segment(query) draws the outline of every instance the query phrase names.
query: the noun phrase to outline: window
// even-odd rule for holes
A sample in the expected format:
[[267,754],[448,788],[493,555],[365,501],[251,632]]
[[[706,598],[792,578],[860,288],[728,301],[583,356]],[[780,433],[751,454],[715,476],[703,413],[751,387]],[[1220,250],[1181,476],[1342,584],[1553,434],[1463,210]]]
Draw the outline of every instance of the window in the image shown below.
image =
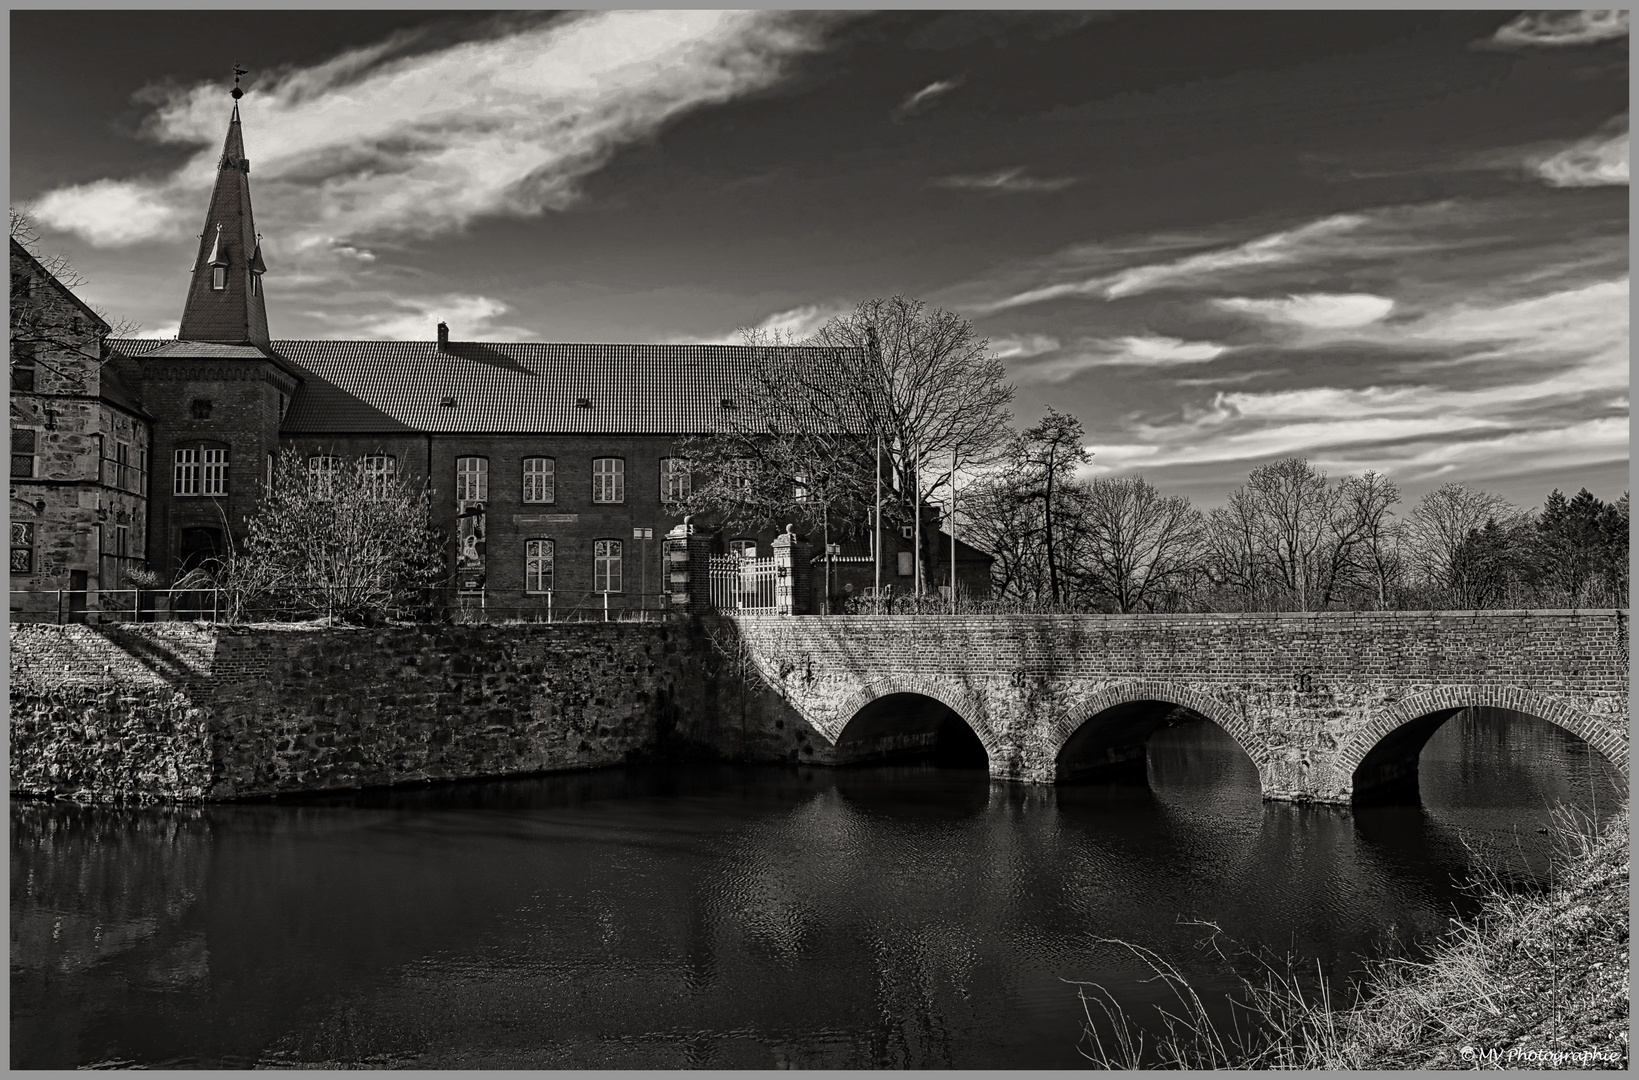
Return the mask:
[[131,466],[131,445],[124,442],[116,442],[115,449],[115,473],[113,486],[121,490],[133,491],[137,489],[136,477]]
[[260,275],[253,272],[250,276],[250,292],[254,296],[260,295]]
[[138,489],[136,493],[145,497],[148,489],[147,484],[146,449],[142,447],[137,447],[136,452]]
[[212,401],[208,399],[193,399],[190,405],[191,418],[198,420],[207,420],[211,418],[212,412]]
[[173,494],[177,496],[197,496],[200,492],[200,450],[196,448],[179,448],[174,453]]
[[622,591],[622,543],[618,540],[595,540],[594,593],[613,593]]
[[662,504],[674,504],[682,501],[690,495],[690,478],[687,459],[675,458],[661,458],[660,478],[661,498]]
[[228,464],[228,450],[224,448],[205,448],[203,452],[203,479],[202,494],[206,496],[225,496],[227,492]]
[[226,266],[214,266],[212,269],[212,282],[211,286],[213,290],[224,290],[226,282]]
[[363,455],[362,465],[366,486],[372,493],[380,495],[385,493],[396,476],[396,457],[388,454]]
[[795,502],[807,502],[809,497],[808,477],[804,474],[797,474],[794,478],[793,493]]
[[31,363],[27,364],[17,363],[11,368],[11,390],[15,392],[32,392],[35,388],[35,379],[36,369]]
[[553,589],[554,542],[546,539],[535,539],[526,541],[525,591],[531,593],[546,593]]
[[753,559],[757,557],[757,541],[753,538],[738,538],[730,541],[728,546],[730,555],[742,559]]
[[487,479],[488,461],[485,457],[467,456],[458,458],[456,464],[456,488],[455,495],[458,506],[465,506],[472,503],[488,503]]
[[33,546],[35,535],[35,522],[11,522],[11,531],[10,573],[16,575],[33,573]]
[[129,527],[117,524],[114,528],[114,554],[121,559],[129,554],[128,546],[129,538]]
[[732,460],[730,468],[730,479],[733,490],[742,495],[749,495],[752,488],[752,483],[756,465],[755,460],[748,458],[737,458]]
[[265,487],[272,488],[276,462],[276,457],[274,453],[270,452],[266,456]]
[[596,458],[593,462],[593,489],[592,502],[597,503],[622,503],[624,499],[624,460],[619,458]]
[[11,432],[11,457],[10,476],[14,478],[33,478],[36,473],[37,430],[14,427]]
[[332,492],[334,482],[341,469],[341,460],[336,455],[311,455],[307,461],[307,469],[310,487],[322,493]]
[[522,501],[526,503],[553,503],[555,499],[555,460],[547,457],[532,457],[523,459]]

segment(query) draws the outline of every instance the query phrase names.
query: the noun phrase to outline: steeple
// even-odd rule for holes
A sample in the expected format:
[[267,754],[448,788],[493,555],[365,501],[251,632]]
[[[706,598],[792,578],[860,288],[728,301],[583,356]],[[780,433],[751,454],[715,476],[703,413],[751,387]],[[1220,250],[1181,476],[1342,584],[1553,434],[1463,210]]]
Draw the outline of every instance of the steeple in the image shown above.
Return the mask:
[[178,336],[181,341],[251,344],[268,350],[269,337],[261,277],[265,268],[253,219],[248,178],[250,165],[244,151],[238,100],[243,95],[237,81],[244,71],[236,66],[233,108],[187,296]]

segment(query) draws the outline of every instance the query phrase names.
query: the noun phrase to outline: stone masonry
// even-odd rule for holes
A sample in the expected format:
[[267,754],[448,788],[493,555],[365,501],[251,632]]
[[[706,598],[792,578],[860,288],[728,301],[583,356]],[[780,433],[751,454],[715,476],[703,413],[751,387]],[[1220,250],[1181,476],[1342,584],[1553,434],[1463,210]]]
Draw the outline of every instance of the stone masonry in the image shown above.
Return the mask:
[[933,731],[897,731],[869,706],[895,695],[896,713],[918,696],[940,702],[968,724],[984,746],[997,778],[1050,783],[1092,766],[1143,760],[1143,743],[1167,719],[1193,715],[1216,722],[1242,746],[1257,767],[1266,798],[1345,803],[1358,791],[1414,775],[1416,755],[1438,724],[1465,707],[1497,707],[1532,714],[1581,736],[1626,772],[1628,764],[1628,612],[1604,611],[1362,612],[1093,616],[745,618],[737,624],[762,678],[822,737],[813,760],[832,760],[931,743]]

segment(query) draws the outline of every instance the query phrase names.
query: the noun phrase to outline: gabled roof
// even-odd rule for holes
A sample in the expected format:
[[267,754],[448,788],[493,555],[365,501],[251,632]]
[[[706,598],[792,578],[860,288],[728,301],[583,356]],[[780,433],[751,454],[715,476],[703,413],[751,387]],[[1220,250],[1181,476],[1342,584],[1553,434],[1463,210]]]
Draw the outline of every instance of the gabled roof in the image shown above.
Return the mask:
[[84,315],[89,320],[105,334],[111,329],[104,318],[89,306],[70,289],[46,269],[34,255],[13,236],[9,242],[12,258],[21,258],[27,262],[38,277],[49,282],[57,291],[75,305]]
[[98,383],[99,397],[103,400],[145,419],[152,419],[151,415],[143,406],[139,398],[133,391],[116,363],[112,362],[103,365],[100,370]]
[[[287,435],[407,432],[553,434],[587,433],[686,434],[716,432],[735,419],[736,394],[767,355],[767,349],[724,345],[639,345],[451,342],[442,349],[432,341],[285,340],[272,342],[272,350],[303,379],[280,430]],[[129,355],[159,356],[201,348],[197,343],[122,341],[111,343]],[[823,372],[840,368],[837,350],[797,346],[786,354]]]

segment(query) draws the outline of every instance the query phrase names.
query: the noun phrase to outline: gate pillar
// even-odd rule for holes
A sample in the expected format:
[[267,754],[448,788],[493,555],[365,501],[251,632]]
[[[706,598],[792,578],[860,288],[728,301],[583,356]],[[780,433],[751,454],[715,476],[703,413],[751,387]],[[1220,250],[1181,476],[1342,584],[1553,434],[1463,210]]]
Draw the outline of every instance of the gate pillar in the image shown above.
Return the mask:
[[785,532],[774,539],[772,545],[776,579],[776,613],[780,615],[812,615],[813,597],[811,555],[810,545],[795,535],[794,526],[788,524]]
[[694,527],[686,516],[684,521],[670,530],[663,541],[663,554],[667,589],[671,606],[675,609],[698,615],[710,613],[709,576],[709,538]]

